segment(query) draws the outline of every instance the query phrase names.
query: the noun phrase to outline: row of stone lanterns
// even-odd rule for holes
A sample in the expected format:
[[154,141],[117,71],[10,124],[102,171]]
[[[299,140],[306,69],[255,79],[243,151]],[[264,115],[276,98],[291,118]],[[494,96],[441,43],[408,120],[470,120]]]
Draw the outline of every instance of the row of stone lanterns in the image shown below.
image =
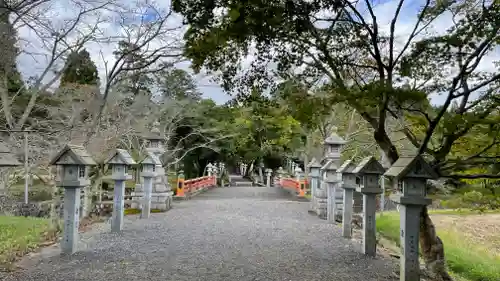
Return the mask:
[[379,184],[380,177],[384,176],[392,178],[395,185],[393,189],[398,193],[391,195],[391,200],[400,205],[400,231],[401,247],[400,272],[401,280],[409,281],[419,280],[418,244],[420,213],[423,207],[431,203],[430,199],[426,198],[426,180],[438,178],[436,174],[422,156],[402,156],[387,170],[372,156],[365,158],[357,166],[351,159],[340,165],[340,153],[345,141],[334,133],[325,142],[325,156],[321,163],[314,159],[306,166],[310,171],[312,197],[310,211],[314,212],[320,217],[325,218],[332,224],[339,216],[342,221],[342,236],[350,239],[352,230],[353,204],[355,193],[362,194],[363,200],[363,253],[369,256],[376,256],[376,197],[383,192]]
[[[51,160],[50,164],[60,167],[57,184],[60,187],[64,188],[64,215],[63,238],[61,242],[61,248],[63,253],[73,253],[77,250],[80,204],[80,194],[81,188],[90,185],[88,168],[97,164],[83,146],[67,145]],[[128,173],[130,166],[137,164],[128,152],[122,149],[117,149],[104,163],[110,165],[112,172],[112,178],[115,182],[114,193],[113,211],[111,225],[112,232],[118,232],[122,230],[123,226],[125,185],[125,181],[133,178]],[[155,175],[155,167],[162,164],[157,156],[149,151],[140,162],[144,188],[141,218],[150,218],[151,202],[152,180]]]

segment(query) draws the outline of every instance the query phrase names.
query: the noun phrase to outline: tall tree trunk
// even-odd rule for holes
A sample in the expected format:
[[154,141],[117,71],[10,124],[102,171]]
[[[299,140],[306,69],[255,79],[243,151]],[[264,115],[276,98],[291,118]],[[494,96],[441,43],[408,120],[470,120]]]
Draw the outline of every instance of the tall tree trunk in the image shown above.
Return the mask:
[[451,281],[453,280],[446,270],[446,266],[443,242],[437,235],[434,225],[428,213],[427,207],[424,207],[420,215],[420,224],[419,241],[421,250],[421,254],[424,260],[426,268],[434,281]]

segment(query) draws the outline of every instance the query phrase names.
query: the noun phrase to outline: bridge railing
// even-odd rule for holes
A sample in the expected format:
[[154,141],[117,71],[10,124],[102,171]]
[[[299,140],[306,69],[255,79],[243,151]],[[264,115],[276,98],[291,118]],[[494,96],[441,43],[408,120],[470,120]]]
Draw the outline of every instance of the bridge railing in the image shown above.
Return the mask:
[[294,178],[281,178],[279,181],[279,186],[300,197],[305,197],[307,192],[307,186],[308,184],[307,180],[308,179],[298,180]]
[[204,190],[209,189],[215,187],[217,183],[216,181],[217,179],[215,175],[210,176],[206,176],[185,180],[182,177],[178,178],[177,185],[176,197],[182,198],[185,197],[190,197]]

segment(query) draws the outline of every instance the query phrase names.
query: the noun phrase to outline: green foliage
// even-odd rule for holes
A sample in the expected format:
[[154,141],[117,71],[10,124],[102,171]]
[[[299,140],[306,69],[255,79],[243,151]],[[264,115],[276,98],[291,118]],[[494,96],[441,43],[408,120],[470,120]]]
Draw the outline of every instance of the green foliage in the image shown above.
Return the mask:
[[330,115],[331,111],[331,102],[329,98],[317,93],[311,93],[306,85],[299,82],[301,81],[289,80],[278,85],[277,89],[272,94],[277,98],[279,103],[286,108],[287,113],[291,115],[295,120],[299,121],[306,130],[314,129],[321,125],[321,120]]
[[145,71],[146,67],[152,63],[145,58],[144,57],[138,45],[125,41],[120,41],[117,48],[113,53],[117,59],[123,61],[124,64],[117,78],[117,81],[121,89],[125,93],[132,93],[131,99],[140,94],[151,94],[151,88],[154,81],[150,74]]
[[239,109],[233,123],[231,124],[230,129],[238,134],[238,137],[234,138],[234,153],[244,160],[248,162],[254,161],[262,158],[267,155],[280,154],[291,151],[295,148],[299,147],[301,142],[301,136],[300,123],[291,116],[274,101],[267,98],[255,91],[248,99],[243,101],[243,105]]
[[28,217],[0,216],[0,271],[2,267],[8,267],[17,257],[35,249],[48,238],[48,235],[51,230],[50,225],[50,221],[47,219]]
[[475,211],[483,212],[491,210],[495,210],[500,209],[500,195],[484,194],[476,190],[468,191],[461,195],[456,195],[449,199],[441,201],[442,207],[453,209],[469,209]]
[[198,90],[195,82],[193,78],[187,71],[181,69],[169,67],[160,71],[157,75],[157,82],[159,90],[164,98],[180,100],[184,99],[188,99],[198,100],[201,98],[201,94]]
[[73,52],[68,56],[64,70],[61,79],[61,85],[71,84],[90,85],[98,85],[99,81],[98,71],[96,65],[92,60],[89,53],[86,49],[83,49],[78,52]]
[[[404,48],[393,48],[397,40],[396,35],[378,28],[386,23],[372,21],[377,18],[365,12],[361,5],[347,1],[268,1],[252,0],[243,2],[232,0],[225,1],[181,0],[173,1],[173,9],[184,16],[189,27],[185,35],[186,45],[186,56],[192,60],[195,70],[204,68],[221,73],[224,88],[248,97],[256,86],[261,90],[276,85],[276,81],[288,81],[278,87],[278,97],[285,92],[290,93],[281,97],[290,115],[300,122],[303,128],[310,127],[330,104],[343,103],[356,110],[373,132],[373,138],[392,163],[397,160],[402,151],[417,151],[428,155],[440,175],[457,178],[472,174],[485,177],[469,168],[476,167],[484,168],[487,176],[500,177],[492,168],[498,167],[500,119],[497,109],[500,105],[498,90],[499,75],[496,71],[482,72],[478,67],[500,44],[500,5],[498,1],[429,1],[420,8],[415,18],[419,18],[414,30],[422,30],[421,34],[412,35]],[[423,36],[437,19],[445,16],[451,10],[457,19],[447,31],[433,36]],[[394,120],[410,147],[402,147],[391,138],[384,126],[388,118]],[[306,93],[314,87],[322,92],[327,104],[326,108],[315,97],[312,101]],[[438,107],[431,106],[428,99],[431,94],[444,96],[444,103]],[[471,139],[475,142],[466,149],[461,146]],[[246,59],[252,59],[250,67],[242,67]],[[400,18],[396,12],[393,22],[397,23]],[[367,1],[365,5],[374,5],[373,1]],[[282,91],[291,86],[294,90]]]

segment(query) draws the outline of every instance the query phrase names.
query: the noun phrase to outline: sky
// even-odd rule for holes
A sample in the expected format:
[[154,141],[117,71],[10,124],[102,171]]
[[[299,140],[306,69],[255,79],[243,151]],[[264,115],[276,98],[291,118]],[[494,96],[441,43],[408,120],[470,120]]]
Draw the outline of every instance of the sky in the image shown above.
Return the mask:
[[[20,49],[24,52],[18,57],[18,68],[26,79],[32,76],[40,75],[49,61],[44,56],[49,52],[48,47],[43,45],[39,37],[50,36],[39,31],[35,32],[30,28],[25,26],[18,29]],[[71,3],[84,0],[55,0],[50,2],[50,7],[44,13],[48,23],[55,28],[65,28],[68,24],[68,20],[74,18],[78,9]],[[396,48],[401,47],[410,33],[416,21],[417,12],[423,0],[407,0],[403,6],[395,31],[397,36]],[[96,64],[102,81],[106,71],[114,61],[113,51],[115,45],[104,42],[88,44],[85,46]],[[123,35],[123,31],[119,23],[121,19],[111,12],[101,11],[96,14],[89,15],[85,18],[84,23],[94,23],[98,17],[107,20],[98,26],[103,34],[111,38],[119,34]],[[204,97],[210,98],[220,104],[225,102],[231,98],[213,81],[210,75],[205,73],[194,76]],[[396,8],[396,0],[385,0],[381,1],[374,1],[377,20],[382,31],[388,31],[390,23]],[[157,10],[161,16],[169,7],[169,1],[160,1],[155,4],[156,10],[148,8],[142,8],[137,15],[126,19],[128,24],[141,20],[154,21],[159,17]],[[182,25],[182,16],[174,15],[168,20],[168,26],[179,28],[172,32],[171,39],[181,39],[186,28]],[[444,15],[433,23],[433,33],[441,33],[451,26],[451,15]],[[480,66],[482,70],[495,71],[493,61],[500,60],[500,49],[496,49],[492,54],[484,59]],[[441,104],[444,98],[436,95],[431,97],[431,102],[435,104]],[[189,61],[178,63],[178,67],[191,71]],[[121,0],[121,2],[135,5],[136,1],[128,0]],[[74,33],[69,35],[69,40],[77,38],[78,34]],[[82,25],[78,32],[84,33],[87,27]],[[44,81],[49,81],[52,77],[50,72]],[[361,7],[362,12],[368,13],[365,8]],[[91,0],[95,1],[105,1],[103,0]]]

